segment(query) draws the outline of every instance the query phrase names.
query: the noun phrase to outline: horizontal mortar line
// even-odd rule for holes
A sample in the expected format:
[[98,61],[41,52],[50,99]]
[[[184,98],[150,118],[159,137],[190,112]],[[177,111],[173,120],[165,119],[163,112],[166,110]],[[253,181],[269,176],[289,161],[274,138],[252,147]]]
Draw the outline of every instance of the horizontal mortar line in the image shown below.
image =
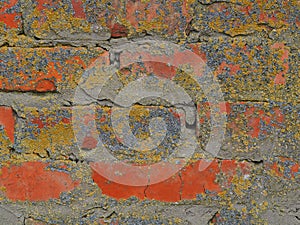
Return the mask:
[[[55,104],[51,101],[48,102],[44,102],[32,101],[30,105],[30,103],[25,103],[24,105],[23,101],[18,102],[14,102],[13,104],[1,101],[0,102],[0,106],[13,108],[16,112],[23,111],[24,107],[33,108],[39,108],[39,109],[43,108],[47,108],[49,112],[53,111],[54,112],[59,109],[67,108],[71,109],[74,107],[87,107],[91,106],[100,107],[106,107],[110,108],[115,107],[120,107],[120,106],[108,104],[101,104],[103,105],[97,104],[76,105],[69,105],[68,106],[69,102],[65,100],[65,102],[60,102]],[[175,106],[169,106],[158,104],[156,105],[152,104],[144,105],[138,104],[134,104],[130,107],[138,106],[145,107],[156,107],[173,108],[179,108]],[[232,104],[241,104],[246,103],[248,102],[232,102]],[[274,104],[274,107],[278,106],[283,104]],[[185,106],[185,105],[181,105],[180,108],[184,108]],[[191,107],[190,105],[186,105],[186,106],[187,107]],[[300,107],[300,103],[296,103],[299,105]],[[128,107],[124,107],[122,108],[126,108]],[[287,105],[286,102],[285,105]]]
[[[52,48],[67,47],[76,49],[77,48],[84,48],[90,50],[94,48],[101,48],[105,51],[109,51],[114,46],[119,46],[119,44],[115,44],[110,42],[110,40],[106,40],[108,41],[96,42],[84,42],[84,44],[81,44],[81,42],[77,44],[76,42],[62,43],[62,42],[50,44],[48,43],[36,43],[33,45],[37,44],[40,46],[32,46],[30,43],[27,47],[23,45],[22,46],[17,45],[11,46],[6,42],[2,45],[0,45],[0,50],[5,48],[26,49],[35,49]],[[203,44],[209,42],[204,40],[202,41],[190,41],[186,43],[188,44]],[[295,47],[287,45],[290,49],[291,54],[292,53],[297,53],[299,49]],[[247,35],[243,36],[244,35],[237,35],[230,38],[238,38],[242,36],[244,38],[250,35]],[[221,35],[216,37],[216,38],[221,37],[227,37],[231,35]],[[257,39],[260,40],[272,40],[270,39]],[[95,46],[90,46],[88,45],[92,44]],[[125,39],[129,41],[132,39]]]
[[[66,47],[79,48],[79,47],[83,48],[87,48],[87,45],[90,44],[95,44],[97,48],[98,47],[102,47],[99,45],[103,45],[105,46],[109,45],[109,40],[107,41],[98,41],[92,42],[86,41],[78,42],[64,41],[68,43],[65,43],[57,41],[53,40],[55,41],[50,41],[47,43],[36,42],[33,44],[28,44],[28,47],[24,46],[24,44],[21,46],[16,45],[12,46],[10,46],[6,41],[2,46],[1,44],[0,48],[16,48],[31,49],[29,48],[36,49],[40,49],[48,47],[49,48],[62,47]],[[52,44],[50,43],[53,42],[58,42],[59,44],[57,45],[56,43]],[[76,43],[78,43],[78,47],[77,45]],[[83,43],[85,44],[82,44]],[[73,44],[75,45],[72,45]],[[40,46],[37,46],[38,45]]]
[[[234,158],[228,157],[222,157],[218,156],[210,157],[205,157],[197,159],[196,160],[204,159],[211,160],[216,160],[221,162],[227,160],[233,160],[237,162],[238,163],[247,162],[249,163],[257,166],[262,165],[271,161],[273,160],[268,159],[264,159],[262,158],[258,159],[254,159],[249,155],[250,156],[245,156],[241,157],[239,156]],[[52,160],[50,161],[65,162],[72,162],[76,161],[76,163],[87,164],[88,164],[89,160],[84,159],[80,157],[76,158],[75,160],[71,158],[60,159],[55,157],[50,159]],[[45,159],[45,157],[43,157],[36,153],[20,153],[24,156],[34,154],[38,157],[36,158]],[[272,157],[276,158],[283,158],[288,157],[285,155],[277,155]],[[293,160],[297,160],[297,158],[296,157],[292,157],[289,159]],[[189,163],[192,163],[194,159],[192,160],[190,160]]]
[[[116,105],[113,100],[109,99],[95,99],[86,104],[74,104],[73,99],[73,95],[67,92],[66,93],[54,92],[41,92],[43,93],[35,92],[10,91],[12,92],[0,92],[0,104],[6,104],[4,103],[10,104],[10,102],[16,103],[20,102],[24,105],[30,105],[34,103],[44,104],[50,101],[56,101],[59,105],[63,104],[62,107],[67,102],[69,102],[68,106],[82,106],[92,104],[96,104],[101,105],[101,103],[108,103],[111,105]],[[288,101],[284,99],[277,101],[272,100],[246,99],[226,99],[221,103],[227,103],[231,104],[240,103],[254,103],[252,104],[258,103],[265,104],[263,103],[282,104],[300,104],[300,101]],[[154,105],[169,106],[173,104],[161,104],[151,104]],[[147,105],[149,104],[144,104],[140,101],[135,104],[143,105]],[[181,104],[183,105],[190,106],[190,104]],[[74,89],[69,90],[72,92]],[[181,105],[180,103],[175,105]],[[50,103],[53,104],[53,102]],[[205,103],[207,102],[202,102]]]
[[[113,45],[115,41],[117,44],[119,40],[128,41],[145,40],[149,40],[149,35],[145,35],[144,38],[139,37],[139,36],[127,38],[127,37],[120,38],[116,38],[112,37],[105,39],[101,40],[85,39],[78,40],[66,39],[40,39],[38,40],[33,37],[32,37],[25,35],[17,35],[17,37],[26,37],[30,38],[32,42],[28,44],[28,46],[33,45],[42,45],[40,46],[34,46],[31,48],[45,47],[46,44],[53,44],[53,42],[56,42],[63,46],[64,44],[68,46],[73,47],[72,44],[80,44],[84,47],[88,44],[96,44]],[[12,46],[10,46],[8,41],[4,40],[3,45],[0,46],[20,48],[28,48],[23,46],[25,45],[20,46],[16,45]],[[167,41],[158,36],[154,35],[150,35],[152,41],[152,37],[156,40]],[[51,45],[48,47],[57,47],[52,45]]]
[[236,2],[238,3],[222,0],[216,0],[218,1],[211,2],[205,3],[207,2],[198,1],[199,4],[205,6],[213,5],[216,4],[220,3],[224,3],[232,5],[244,6],[248,6],[246,4],[240,3]]
[[[57,42],[61,45],[63,46],[78,47],[86,47],[87,44],[105,44],[112,45],[111,41],[117,41],[121,38],[117,38],[111,37],[107,39],[103,40],[99,40],[85,39],[80,40],[58,39],[42,39],[38,40],[26,35],[17,35],[17,37],[26,37],[30,38],[33,43],[34,44],[30,43],[28,45],[29,47],[24,47],[24,44],[19,46],[17,45],[11,46],[10,47],[9,42],[5,41],[4,42],[0,47],[22,48],[30,48],[51,47],[59,47],[52,44],[52,42]],[[252,35],[255,33],[240,34],[234,35],[233,36],[224,32],[214,32],[215,36],[205,35],[200,35],[199,38],[219,39],[221,37],[230,39],[237,38],[243,38],[247,37],[251,38],[251,40],[254,38],[259,41],[264,40],[273,40],[269,38],[256,38]],[[134,41],[136,39],[143,39],[138,36],[136,37],[127,38],[125,37],[121,39],[125,40],[130,41],[130,40]],[[187,43],[204,43],[207,41],[187,41]],[[160,36],[156,35],[151,35],[151,37],[156,38],[163,41],[165,39],[161,39]],[[79,46],[74,46],[71,44],[83,44]],[[30,44],[31,45],[42,45],[40,46],[34,46],[30,47]],[[44,46],[48,44],[51,44],[48,46]]]

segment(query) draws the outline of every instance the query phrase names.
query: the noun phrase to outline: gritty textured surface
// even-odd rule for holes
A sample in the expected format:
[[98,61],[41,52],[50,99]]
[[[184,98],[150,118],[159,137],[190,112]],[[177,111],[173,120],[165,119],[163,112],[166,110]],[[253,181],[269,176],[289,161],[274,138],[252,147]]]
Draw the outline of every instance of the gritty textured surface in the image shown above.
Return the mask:
[[[103,0],[99,1],[79,0],[0,0],[0,218],[1,224],[112,224],[231,224],[300,224],[300,110],[299,47],[300,1],[218,0],[175,0],[165,1]],[[158,116],[168,119],[166,138],[156,150],[147,152],[137,152],[123,145],[113,133],[110,118],[111,110],[115,103],[112,98],[120,88],[135,80],[141,73],[173,78],[197,103],[200,132],[197,137],[198,147],[187,165],[168,179],[158,183],[145,186],[127,186],[110,181],[96,171],[100,165],[85,158],[77,143],[72,125],[72,110],[76,108],[85,111],[86,105],[75,105],[73,100],[74,92],[85,70],[97,59],[97,63],[106,66],[115,63],[116,55],[109,50],[120,44],[144,39],[165,40],[182,45],[202,58],[220,84],[225,101],[223,110],[227,113],[226,134],[219,153],[215,158],[204,150],[209,137],[210,106],[201,89],[188,75],[168,66],[153,62],[134,64],[120,70],[117,81],[111,81],[104,91],[106,98],[90,103],[96,105],[95,115],[82,115],[87,126],[95,118],[100,138],[115,157],[136,164],[154,163],[165,159],[173,152],[180,138],[180,125],[179,116],[167,102],[147,99],[136,104],[131,111],[129,119],[133,134],[140,139],[149,137],[149,120]],[[86,152],[95,147],[98,141],[83,133],[81,146]],[[199,164],[208,164],[206,170],[199,171]],[[129,175],[129,179],[137,179]]]

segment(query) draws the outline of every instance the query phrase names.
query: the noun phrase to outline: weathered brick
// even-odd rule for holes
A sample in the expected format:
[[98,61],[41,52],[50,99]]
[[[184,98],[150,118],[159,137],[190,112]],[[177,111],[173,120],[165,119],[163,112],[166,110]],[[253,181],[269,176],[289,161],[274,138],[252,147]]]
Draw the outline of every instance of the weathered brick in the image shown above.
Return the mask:
[[12,29],[14,29],[19,32],[21,31],[22,24],[21,17],[21,11],[20,2],[17,0],[13,0],[9,1],[2,1],[0,4],[0,35],[4,35]]
[[[300,139],[299,72],[299,3],[294,0],[287,1],[235,0],[173,0],[169,1],[131,0],[114,1],[66,0],[61,1],[41,0],[1,0],[0,5],[0,143],[0,221],[7,224],[211,224],[298,224],[299,218],[300,179],[299,154]],[[148,151],[136,151],[122,144],[125,138],[112,128],[111,107],[115,102],[114,97],[124,86],[146,74],[169,79],[185,89],[198,108],[199,126],[188,122],[188,129],[195,129],[198,145],[193,155],[183,167],[163,179],[172,167],[181,166],[181,161],[176,161],[176,165],[167,163],[172,154],[181,143],[180,119],[185,115],[175,111],[172,105],[160,99],[142,99],[132,108],[129,118],[130,129],[136,138],[146,140],[151,134],[150,120],[160,115],[168,125],[165,138],[157,148]],[[137,62],[119,70],[115,75],[104,88],[99,96],[83,96],[83,102],[79,103],[72,96],[84,71],[96,65],[121,64],[136,56],[132,51],[124,57],[125,47],[122,43],[139,43],[136,38],[173,41],[184,45],[202,58],[215,78],[219,81],[224,100],[218,103],[222,116],[227,114],[226,133],[219,152],[215,156],[205,150],[206,143],[215,138],[210,136],[211,109],[214,103],[186,71],[197,65],[204,65],[199,58],[167,47],[166,54],[155,54],[161,51],[151,51],[151,62],[142,62],[147,53],[138,58]],[[93,152],[100,139],[113,157],[122,162],[114,164],[97,159],[97,152]],[[135,172],[134,167],[155,165],[157,169],[149,174]],[[74,109],[79,109],[81,114],[77,118],[83,127],[78,130],[73,121]],[[106,106],[97,106],[92,114],[88,109],[92,103]],[[91,88],[98,84],[96,76],[90,80]],[[172,63],[159,63],[169,56],[173,58]],[[180,62],[184,62],[183,70],[174,67]],[[96,121],[96,131],[90,129]],[[131,165],[130,169],[124,166],[124,162]],[[102,171],[111,172],[109,176]]]
[[275,174],[277,176],[284,177],[282,178],[288,179],[292,179],[299,178],[300,174],[300,167],[299,161],[296,160],[298,159],[294,159],[282,157],[276,157],[275,160],[267,162],[265,165],[265,168],[269,171],[271,175]]
[[[9,48],[5,47],[0,49],[0,75],[1,79],[0,84],[0,90],[5,91],[24,91],[47,92],[59,91],[65,88],[75,88],[78,81],[82,75],[85,68],[91,64],[94,60],[100,56],[103,52],[102,48],[97,48],[90,50],[83,48],[58,47],[52,48]],[[105,55],[104,58],[108,56]]]
[[213,1],[202,1],[202,4],[195,7],[195,17],[192,21],[190,30],[197,31],[201,34],[222,33],[230,36],[245,35],[266,31],[269,32],[273,29],[286,29],[292,27],[296,28],[299,27],[299,19],[296,18],[298,13],[297,9],[298,3],[295,1],[278,1],[275,5],[273,2],[259,1],[245,1],[229,1],[225,2]]
[[219,81],[225,99],[231,101],[259,101],[298,102],[299,94],[299,79],[296,78],[299,73],[299,67],[296,65],[299,60],[299,55],[292,52],[289,46],[284,43],[280,43],[271,41],[265,41],[263,42],[256,38],[249,37],[247,38],[209,38],[207,42],[200,45],[201,52],[206,53],[207,64]]
[[227,108],[228,111],[227,132],[222,149],[218,154],[224,157],[251,158],[255,160],[261,160],[271,158],[276,155],[289,156],[295,159],[299,157],[297,150],[300,141],[299,136],[299,105],[287,104],[261,103],[246,103],[242,102],[238,103],[229,104]]
[[[167,142],[173,143],[177,143],[180,132],[176,134],[178,124],[173,124],[173,130],[160,148],[159,152],[146,154],[138,155],[118,143],[119,141],[112,129],[110,119],[110,107],[98,107],[98,116],[87,114],[85,108],[81,106],[82,118],[86,118],[84,123],[84,127],[88,127],[89,121],[96,119],[99,123],[97,134],[91,135],[88,133],[80,133],[81,140],[76,140],[72,128],[71,120],[72,116],[72,108],[58,108],[50,110],[46,109],[27,108],[23,109],[27,120],[20,124],[17,131],[15,148],[28,153],[37,153],[44,157],[50,154],[54,157],[63,158],[75,151],[79,149],[78,145],[85,149],[93,149],[98,139],[98,135],[102,136],[102,140],[108,149],[120,149],[114,151],[116,157],[122,160],[130,160],[149,163],[151,160],[158,161],[167,157],[165,150],[171,148]],[[298,112],[299,105],[287,104],[257,103],[249,103],[241,102],[239,103],[226,103],[227,118],[226,132],[222,147],[218,155],[227,158],[231,158],[236,157],[240,159],[248,158],[260,161],[278,155],[294,158],[299,156],[297,149],[299,142],[299,116]],[[198,154],[204,151],[206,141],[210,134],[210,109],[208,103],[198,105],[200,129],[201,134],[198,139],[200,146],[196,151]],[[135,107],[136,115],[142,115],[142,117],[132,117],[133,121],[136,119],[135,123],[134,133],[142,138],[147,137],[147,129],[136,129],[140,126],[147,126],[147,116],[140,110],[144,107]],[[288,138],[289,141],[284,141]]]
[[[97,172],[101,164],[92,165],[93,173],[93,179],[101,189],[102,193],[118,199],[125,199],[131,196],[135,196],[141,199],[152,199],[161,201],[174,202],[182,200],[189,200],[196,199],[199,194],[208,194],[217,195],[228,188],[231,184],[231,180],[239,173],[245,175],[251,173],[250,164],[243,162],[237,162],[234,160],[228,160],[220,161],[214,160],[212,161],[200,160],[196,162],[186,166],[180,172],[161,182],[148,185],[150,186],[129,186],[116,183],[107,179]],[[163,168],[158,171],[163,174],[165,170]],[[134,179],[134,177],[129,176],[128,179]],[[216,180],[218,176],[219,181]]]
[[27,119],[24,123],[20,123],[18,127],[18,133],[16,141],[15,147],[18,151],[25,152],[29,154],[36,154],[42,157],[47,157],[49,154],[61,159],[68,158],[67,154],[72,154],[74,147],[76,150],[76,141],[73,139],[75,138],[72,130],[72,126],[70,122],[71,118],[71,110],[67,108],[48,110],[45,108],[37,109],[39,108],[25,108],[24,111]]
[[[93,180],[99,187],[102,191],[102,193],[115,198],[118,199],[127,199],[131,197],[131,196],[135,196],[140,199],[144,199],[145,197],[145,187],[143,186],[138,187],[136,186],[131,186],[123,185],[116,183],[112,182],[104,177],[102,176],[94,170],[93,171],[92,176]],[[92,167],[96,168],[95,166]]]
[[4,130],[6,135],[9,139],[12,144],[14,143],[14,137],[15,125],[15,121],[14,114],[12,108],[8,107],[0,106],[0,126],[2,126],[2,130]]
[[[145,186],[145,197],[149,199],[159,200],[160,201],[173,202],[177,202],[181,200],[181,193],[182,182],[180,177],[177,173],[170,178],[162,182],[154,184],[149,185],[147,188]],[[161,171],[165,170],[161,167]],[[102,189],[100,185],[99,187]]]
[[[215,39],[211,39],[208,43],[199,45],[190,45],[191,50],[202,57],[212,70],[213,74],[218,77],[225,99],[231,100],[276,101],[296,101],[299,92],[297,87],[299,82],[295,77],[299,71],[296,63],[299,55],[290,52],[289,47],[284,45],[284,43],[274,43],[260,44],[256,43],[257,39],[246,40],[238,39],[233,43],[229,40]],[[4,48],[1,51],[2,56],[1,71],[3,79],[1,82],[1,89],[7,91],[32,91],[43,92],[60,90],[67,87],[71,88],[75,88],[76,84],[86,67],[88,67],[95,58],[101,57],[108,62],[108,54],[101,54],[101,49],[92,50],[88,50],[80,48],[62,48],[26,49]],[[162,77],[175,75],[176,69],[172,67],[169,68],[160,63],[145,63],[146,72],[153,72],[157,75]],[[142,72],[142,68],[139,68],[136,72]],[[179,55],[175,57],[182,57],[183,59],[184,55]],[[272,65],[269,64],[270,60],[274,62]],[[60,51],[60,56],[55,53]],[[214,47],[218,45],[217,49]]]
[[165,37],[166,35],[183,37],[185,28],[191,18],[188,12],[188,1],[168,1],[166,2],[138,1],[127,0],[122,2],[118,1],[100,1],[94,4],[87,1],[79,1],[57,2],[41,0],[33,0],[28,2],[23,14],[25,19],[25,31],[31,36],[43,39],[72,40],[88,40],[92,41],[99,40],[106,40],[112,37],[119,37],[130,36],[140,34],[155,33]]
[[0,182],[0,186],[4,188],[4,195],[11,200],[15,201],[18,200],[43,201],[48,200],[52,198],[59,198],[60,194],[63,192],[69,191],[75,188],[80,183],[77,181],[73,181],[68,174],[63,172],[57,171],[52,171],[46,167],[50,164],[39,162],[25,162],[18,166],[2,167],[1,169]]

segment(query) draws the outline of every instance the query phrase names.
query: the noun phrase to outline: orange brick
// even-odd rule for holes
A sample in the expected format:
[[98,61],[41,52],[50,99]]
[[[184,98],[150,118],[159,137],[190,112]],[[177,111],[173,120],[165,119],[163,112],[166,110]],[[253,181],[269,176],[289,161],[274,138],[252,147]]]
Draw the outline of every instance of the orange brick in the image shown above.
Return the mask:
[[[191,200],[196,199],[197,195],[209,192],[216,195],[224,190],[228,187],[233,176],[236,175],[239,169],[244,174],[249,174],[249,170],[250,168],[248,164],[244,162],[238,163],[234,160],[223,160],[219,161],[215,160],[212,161],[200,160],[187,166],[180,171],[169,178],[161,182],[142,186],[131,186],[119,184],[109,180],[108,178],[105,178],[97,171],[101,165],[106,168],[110,168],[107,165],[94,163],[91,164],[93,173],[92,174],[93,179],[102,191],[102,193],[111,197],[118,199],[126,199],[132,196],[134,196],[140,199],[150,199],[168,202],[176,202],[182,200]],[[216,176],[221,174],[227,181],[224,186],[216,182]],[[128,179],[136,179],[136,176],[128,176]],[[164,168],[162,168],[160,173],[164,173]],[[247,165],[248,170],[242,169]]]
[[9,199],[14,201],[19,200],[23,201],[27,200],[34,201],[43,201],[48,200],[52,198],[58,198],[62,192],[70,191],[80,184],[78,181],[73,181],[67,173],[55,171],[47,170],[46,167],[50,164],[39,162],[26,162],[19,166],[2,167],[1,171],[0,180],[0,186],[3,186],[5,189],[4,193]]
[[12,108],[8,107],[2,107],[4,106],[0,107],[0,125],[2,125],[3,126],[5,131],[11,142],[12,143],[14,143],[14,138],[15,124],[15,120],[13,114],[13,112]]
[[[4,1],[3,3],[0,3],[0,26],[1,28],[1,23],[3,23],[5,27],[6,31],[7,31],[10,29],[16,29],[16,28],[20,29],[22,24],[21,19],[20,7],[18,4],[18,0],[12,0],[8,1]],[[13,6],[15,8],[12,10]],[[1,34],[1,30],[0,32]]]
[[101,55],[104,51],[100,48],[96,48],[92,50],[88,50],[84,48],[56,47],[52,48],[5,48],[0,48],[0,73],[1,77],[0,84],[0,90],[5,91],[24,91],[47,92],[59,91],[65,88],[76,88],[76,82],[78,82],[84,71],[96,58],[103,56],[104,60],[107,56]]
[[[52,31],[41,28],[49,27],[57,32],[64,31],[66,40],[75,30],[78,33],[90,34],[90,40],[103,39],[109,39],[109,37],[124,37],[129,35],[133,35],[147,33],[155,33],[163,36],[172,35],[184,36],[184,31],[188,23],[191,19],[189,12],[189,1],[183,0],[178,2],[173,0],[164,2],[154,1],[128,1],[120,2],[119,0],[107,1],[102,1],[95,4],[88,4],[81,0],[73,0],[67,3],[44,0],[39,0],[34,3],[32,8],[26,9],[25,26],[28,26],[29,34],[42,38],[47,38],[53,35]],[[103,35],[100,34],[103,30]],[[97,37],[94,36],[97,32]]]

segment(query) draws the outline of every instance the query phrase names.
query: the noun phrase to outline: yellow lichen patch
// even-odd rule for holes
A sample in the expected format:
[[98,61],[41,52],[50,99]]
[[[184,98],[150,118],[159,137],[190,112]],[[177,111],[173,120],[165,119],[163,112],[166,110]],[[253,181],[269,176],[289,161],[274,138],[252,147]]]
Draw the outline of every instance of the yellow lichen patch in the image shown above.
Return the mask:
[[253,199],[251,201],[252,207],[250,211],[248,212],[252,214],[254,218],[258,218],[258,215],[263,211],[267,210],[268,208],[268,202],[264,201],[261,203],[259,203]]
[[6,130],[2,130],[1,132],[0,130],[0,156],[4,156],[8,154],[9,154],[9,147],[11,144],[11,142],[8,137],[5,131]]
[[[133,106],[131,110],[129,115],[133,121],[142,121],[145,117],[149,117],[150,113],[148,108],[141,106]],[[137,131],[136,137],[141,139],[145,139],[149,137],[149,132],[144,132],[140,129],[138,133]]]
[[235,36],[239,35],[248,34],[254,31],[262,31],[264,28],[255,24],[244,24],[246,25],[241,25],[237,27],[234,27],[230,29],[226,32],[231,36]]
[[4,22],[1,21],[0,24],[0,34],[5,34],[5,26]]
[[35,139],[24,138],[21,143],[21,147],[22,145],[26,150],[27,148],[27,154],[28,154],[32,153],[37,154],[41,157],[48,157],[49,153],[54,153],[63,146],[65,146],[72,145],[74,137],[71,125],[60,122],[52,127],[41,129],[40,133],[35,132],[34,135],[35,135]]
[[32,15],[38,18],[42,16],[46,18],[44,21],[34,20],[31,26],[34,30],[37,36],[46,38],[48,34],[48,32],[53,31],[58,35],[64,35],[59,33],[62,32],[66,30],[67,29],[71,34],[74,33],[78,32],[89,33],[91,32],[91,25],[85,20],[80,18],[76,18],[69,14],[62,8],[59,8],[55,10],[44,10],[43,13],[39,12],[38,9],[34,9],[32,13]]
[[219,191],[218,196],[220,196],[222,199],[226,197],[227,191],[225,190],[220,192]]
[[[6,187],[2,186],[0,188],[0,192],[5,192],[6,191]],[[0,171],[1,173],[3,172],[1,171]]]
[[234,184],[234,192],[240,197],[244,196],[245,195],[244,190],[250,189],[248,188],[252,185],[251,184],[250,180],[246,179],[243,178],[245,177],[240,177],[236,175],[234,175],[232,180],[232,184]]
[[[2,186],[0,186],[0,200],[3,200],[5,195],[6,189],[6,187]],[[1,171],[0,169],[0,176],[2,172]]]
[[156,21],[152,21],[150,22],[146,21],[142,21],[138,24],[140,25],[137,29],[136,31],[139,33],[143,32],[144,31],[150,31],[154,29],[155,27],[155,31],[158,32],[162,32],[163,30],[168,28],[168,25],[160,21],[163,21],[162,18]]

